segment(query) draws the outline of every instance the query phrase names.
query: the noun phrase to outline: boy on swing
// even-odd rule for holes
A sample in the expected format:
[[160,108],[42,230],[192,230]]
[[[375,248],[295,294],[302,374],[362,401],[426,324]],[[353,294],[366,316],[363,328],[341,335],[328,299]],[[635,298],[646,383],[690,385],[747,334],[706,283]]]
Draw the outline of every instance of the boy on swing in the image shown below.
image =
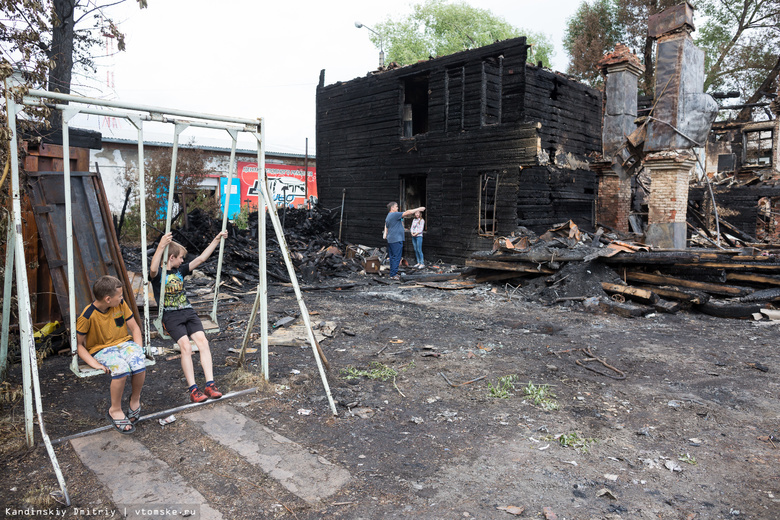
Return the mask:
[[[83,310],[76,323],[77,339],[77,352],[80,358],[92,368],[111,374],[110,393],[110,407],[107,413],[114,427],[123,434],[129,434],[135,431],[135,422],[140,418],[141,410],[140,395],[145,379],[145,354],[142,346],[142,334],[131,310],[123,298],[123,283],[113,276],[103,276],[94,283],[93,290],[94,301]],[[128,374],[131,380],[131,392],[127,414],[122,409],[122,399]]]
[[[172,240],[172,233],[165,234],[161,239],[151,261],[150,274],[154,296],[159,305],[163,305],[163,323],[167,332],[179,345],[181,353],[181,364],[188,387],[190,401],[194,403],[203,402],[209,398],[216,399],[223,396],[214,383],[212,360],[208,342],[200,319],[187,298],[184,286],[184,278],[208,259],[222,239],[227,238],[227,231],[222,231],[212,241],[201,254],[188,263],[184,262],[187,251],[184,247]],[[206,381],[203,391],[198,388],[195,378],[190,337],[198,348],[201,364]],[[164,300],[160,299],[161,275],[160,268],[166,246],[168,246],[168,256],[166,260],[166,280],[164,286]]]

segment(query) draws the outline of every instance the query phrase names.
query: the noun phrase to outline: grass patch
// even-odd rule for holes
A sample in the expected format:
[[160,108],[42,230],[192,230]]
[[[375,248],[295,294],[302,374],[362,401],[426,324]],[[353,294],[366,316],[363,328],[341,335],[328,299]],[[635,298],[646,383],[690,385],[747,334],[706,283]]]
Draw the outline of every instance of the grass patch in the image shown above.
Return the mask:
[[576,432],[566,434],[562,434],[555,436],[555,440],[557,440],[561,446],[573,448],[583,453],[587,453],[590,445],[597,443],[598,439],[580,437],[580,435]]
[[248,370],[242,366],[234,370],[225,376],[224,380],[224,385],[234,391],[239,390],[257,387],[259,392],[263,392],[270,389],[272,386],[269,382],[265,380],[261,373]]
[[32,508],[37,509],[46,509],[53,506],[57,503],[51,495],[51,493],[56,490],[50,486],[40,485],[38,487],[29,489],[23,498],[23,502]]
[[687,453],[686,452],[683,456],[682,453],[678,458],[678,460],[692,465],[697,465],[697,462],[695,457]]
[[531,402],[535,406],[537,406],[547,411],[558,410],[559,406],[556,400],[556,396],[550,388],[549,385],[544,384],[540,385],[535,385],[529,381],[528,385],[525,386],[523,390],[524,394],[524,400]]
[[399,375],[398,371],[380,362],[374,361],[369,364],[369,369],[360,369],[350,366],[341,370],[342,377],[347,380],[363,377],[374,380],[385,381],[394,378]]
[[488,386],[488,397],[491,397],[504,399],[508,399],[515,390],[515,382],[517,379],[517,375],[511,374],[510,375],[499,377],[495,385],[489,381]]

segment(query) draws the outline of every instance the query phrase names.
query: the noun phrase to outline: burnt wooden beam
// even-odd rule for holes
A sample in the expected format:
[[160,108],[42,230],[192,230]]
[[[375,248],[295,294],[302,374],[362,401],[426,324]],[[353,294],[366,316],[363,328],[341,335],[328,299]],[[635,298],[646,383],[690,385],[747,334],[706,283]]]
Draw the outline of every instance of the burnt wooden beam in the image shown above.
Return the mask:
[[751,292],[739,287],[729,286],[718,284],[702,282],[698,282],[667,276],[631,271],[627,271],[624,278],[628,281],[635,281],[647,283],[655,285],[667,285],[697,289],[712,294],[734,296],[742,296]]

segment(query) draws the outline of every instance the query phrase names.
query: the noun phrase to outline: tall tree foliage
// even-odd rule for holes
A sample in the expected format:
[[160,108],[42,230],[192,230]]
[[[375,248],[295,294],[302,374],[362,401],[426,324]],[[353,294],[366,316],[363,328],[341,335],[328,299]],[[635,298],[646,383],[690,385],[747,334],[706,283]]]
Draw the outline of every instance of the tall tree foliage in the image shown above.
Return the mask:
[[[739,90],[746,100],[777,67],[780,50],[780,0],[708,0],[696,3],[696,17],[697,31],[693,33],[694,41],[705,50],[705,90]],[[588,44],[588,36],[600,32],[607,34],[612,30],[617,31],[623,42],[640,57],[647,68],[639,86],[647,94],[653,94],[655,42],[647,36],[647,22],[649,17],[668,7],[678,4],[680,0],[598,0],[589,2],[584,0],[578,13],[568,21],[565,41],[570,57],[570,71],[584,81],[594,82],[592,70],[600,57],[572,51]],[[593,10],[611,14],[595,17],[590,14]],[[595,27],[588,32],[582,30],[583,25]],[[611,9],[600,6],[611,3]],[[609,52],[612,48],[604,48],[603,52]]]
[[698,8],[707,21],[699,28],[696,43],[707,51],[705,68],[707,75],[705,82],[705,89],[738,89],[747,96],[753,93],[766,77],[768,72],[774,68],[780,54],[780,0],[722,0],[714,2],[702,2]]
[[[116,37],[118,51],[124,50],[124,36],[113,21],[105,15],[105,10],[127,0],[116,0],[101,4],[91,0],[0,0],[0,15],[2,19],[0,26],[0,80],[7,78],[15,70],[21,72],[25,86],[39,88],[70,94],[74,68],[81,67],[94,71],[92,52],[102,37]],[[141,8],[147,7],[147,0],[136,0]],[[5,85],[1,84],[4,93]]]
[[624,39],[622,28],[615,22],[617,15],[615,3],[611,0],[597,0],[591,4],[584,2],[580,5],[576,14],[568,20],[567,30],[564,40],[564,47],[571,58],[567,72],[571,75],[593,86],[601,86],[602,79],[597,68],[592,66]]
[[409,64],[432,57],[445,55],[490,44],[496,41],[522,36],[526,36],[531,47],[529,51],[529,62],[539,62],[548,67],[554,54],[554,48],[548,36],[542,33],[518,29],[508,23],[501,17],[495,15],[488,10],[473,7],[464,2],[449,3],[445,0],[427,0],[413,6],[412,13],[403,18],[396,20],[390,18],[374,27],[381,37],[372,33],[370,39],[378,48],[381,42],[387,54],[387,61],[402,64]]

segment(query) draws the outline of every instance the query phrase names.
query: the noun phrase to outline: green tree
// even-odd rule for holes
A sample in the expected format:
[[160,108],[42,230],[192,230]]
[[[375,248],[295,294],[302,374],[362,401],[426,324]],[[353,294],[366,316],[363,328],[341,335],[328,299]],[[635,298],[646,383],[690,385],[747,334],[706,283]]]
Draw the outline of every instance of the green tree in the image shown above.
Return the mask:
[[[699,8],[706,21],[697,32],[696,44],[706,50],[705,65],[706,73],[705,90],[739,90],[746,102],[756,102],[763,96],[755,94],[775,81],[780,67],[780,0],[731,0],[733,1],[703,2]],[[750,110],[740,113],[740,118],[749,120]]]
[[[81,67],[94,72],[93,51],[100,38],[108,35],[116,38],[118,51],[125,50],[124,36],[113,21],[105,14],[105,10],[127,0],[117,0],[102,4],[92,0],[0,0],[0,15],[2,19],[0,26],[0,81],[9,76],[13,70],[21,71],[26,86],[70,94],[74,67]],[[147,7],[147,0],[136,0],[141,8]]]
[[567,71],[572,76],[595,87],[599,87],[602,83],[602,78],[597,67],[593,66],[597,62],[618,43],[622,41],[623,33],[617,22],[617,6],[613,0],[597,0],[591,4],[583,2],[573,16],[567,20],[567,27],[563,43],[564,47],[571,58]]
[[[697,3],[698,10],[695,22],[698,26],[693,35],[695,43],[705,50],[705,91],[726,90],[739,90],[743,99],[756,100],[755,95],[761,84],[772,83],[780,70],[780,0],[710,0]],[[595,52],[580,52],[590,45],[595,46],[608,38],[596,38],[599,33],[608,34],[612,31],[640,57],[646,69],[639,88],[648,95],[653,95],[655,68],[655,41],[647,35],[647,19],[668,7],[678,4],[678,0],[584,0],[577,13],[568,21],[565,40],[570,59],[569,70],[584,81],[596,84],[595,75],[596,63],[601,57]],[[594,16],[593,11],[604,12],[602,16]],[[613,49],[605,45],[602,54]]]
[[375,29],[379,35],[371,34],[371,41],[378,47],[383,44],[389,62],[396,62],[403,65],[434,57],[446,55],[491,44],[497,41],[525,35],[530,46],[528,61],[534,63],[540,62],[549,67],[555,51],[548,35],[516,28],[488,10],[475,8],[464,2],[449,3],[445,0],[425,0],[425,2],[414,5],[411,14],[399,20],[388,19],[376,25]]

